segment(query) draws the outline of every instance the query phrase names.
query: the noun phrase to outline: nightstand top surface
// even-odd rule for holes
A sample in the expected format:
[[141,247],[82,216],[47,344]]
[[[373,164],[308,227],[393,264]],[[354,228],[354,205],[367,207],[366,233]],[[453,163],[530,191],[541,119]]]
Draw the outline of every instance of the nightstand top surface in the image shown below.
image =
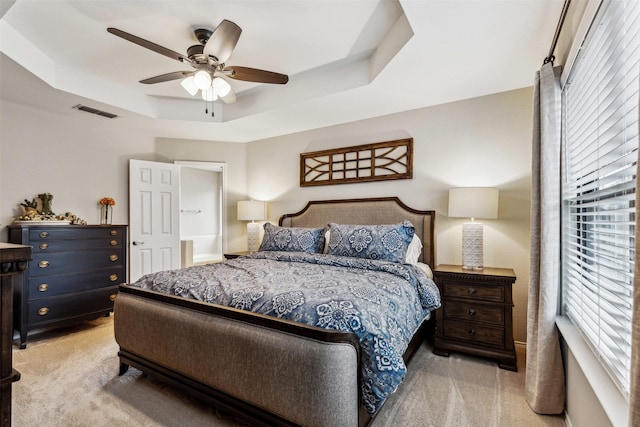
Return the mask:
[[434,269],[434,273],[450,273],[465,274],[483,276],[489,276],[512,277],[515,279],[516,277],[515,273],[513,269],[505,268],[484,267],[482,270],[473,270],[463,269],[461,265],[456,265],[440,264]]

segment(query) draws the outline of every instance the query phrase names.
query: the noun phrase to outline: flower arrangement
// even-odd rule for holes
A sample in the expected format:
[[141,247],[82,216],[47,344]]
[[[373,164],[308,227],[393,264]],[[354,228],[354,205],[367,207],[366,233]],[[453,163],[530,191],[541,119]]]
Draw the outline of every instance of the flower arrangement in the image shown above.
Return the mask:
[[109,197],[104,197],[98,201],[99,205],[104,206],[115,206],[116,204],[115,200],[113,198]]

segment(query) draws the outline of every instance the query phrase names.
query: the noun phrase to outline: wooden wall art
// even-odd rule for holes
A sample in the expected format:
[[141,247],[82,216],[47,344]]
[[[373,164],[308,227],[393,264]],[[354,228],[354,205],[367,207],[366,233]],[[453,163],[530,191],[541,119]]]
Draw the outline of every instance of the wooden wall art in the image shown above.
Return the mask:
[[300,187],[352,183],[412,178],[412,164],[413,138],[402,139],[378,143],[305,153],[300,153]]

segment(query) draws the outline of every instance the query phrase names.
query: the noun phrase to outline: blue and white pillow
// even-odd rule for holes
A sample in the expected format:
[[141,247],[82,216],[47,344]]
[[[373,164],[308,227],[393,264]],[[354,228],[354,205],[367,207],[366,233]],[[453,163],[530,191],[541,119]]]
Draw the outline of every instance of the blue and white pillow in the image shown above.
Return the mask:
[[322,253],[324,246],[324,237],[325,229],[323,228],[282,227],[274,225],[270,223],[265,223],[264,228],[264,235],[259,251],[282,251],[293,252]]
[[350,225],[329,223],[330,238],[327,250],[327,254],[381,260],[386,260],[399,263],[405,263],[407,251],[415,233],[415,228],[408,220],[402,223],[389,225]]

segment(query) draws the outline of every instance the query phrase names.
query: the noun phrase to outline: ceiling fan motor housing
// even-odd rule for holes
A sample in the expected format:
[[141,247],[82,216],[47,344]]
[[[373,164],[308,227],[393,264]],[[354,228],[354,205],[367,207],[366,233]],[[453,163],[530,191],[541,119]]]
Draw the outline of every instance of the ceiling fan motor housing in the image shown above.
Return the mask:
[[195,37],[204,47],[211,36],[213,32],[210,30],[201,28],[194,30]]

